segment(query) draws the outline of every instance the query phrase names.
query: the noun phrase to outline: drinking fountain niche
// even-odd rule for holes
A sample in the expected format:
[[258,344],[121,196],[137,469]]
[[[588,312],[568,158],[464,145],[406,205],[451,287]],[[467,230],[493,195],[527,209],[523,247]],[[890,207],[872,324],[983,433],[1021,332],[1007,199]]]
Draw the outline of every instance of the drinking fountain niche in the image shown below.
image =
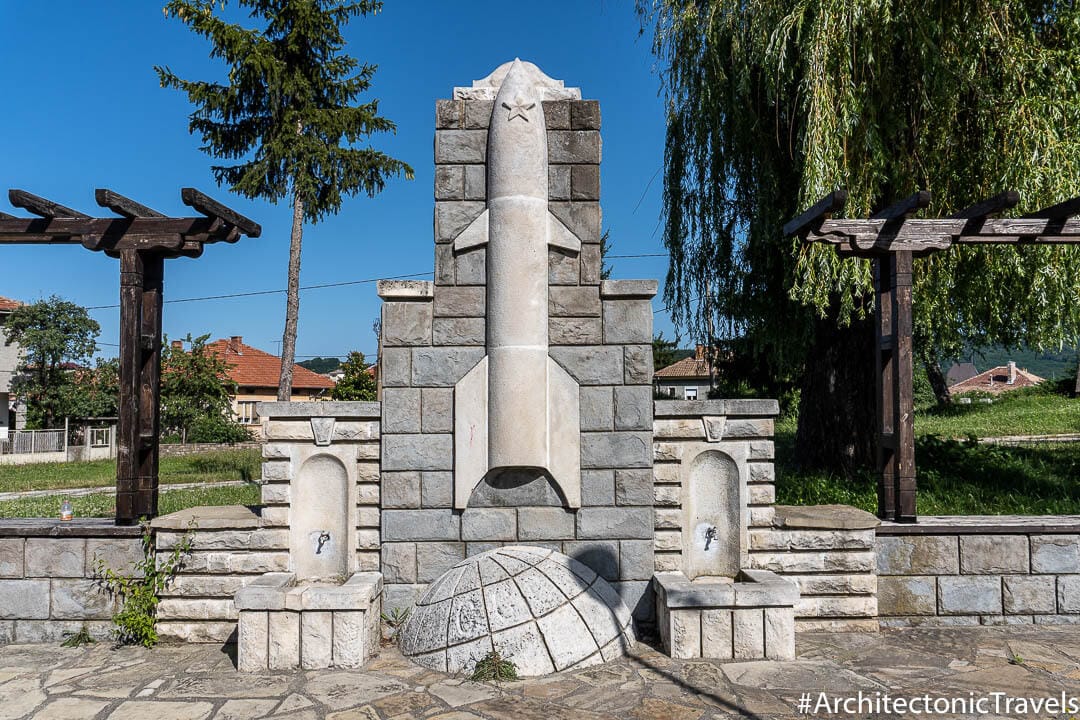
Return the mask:
[[757,462],[767,449],[770,461],[772,443],[754,439],[771,433],[772,419],[749,419],[742,416],[775,414],[773,401],[721,401],[657,402],[655,412],[658,497],[666,498],[668,506],[658,512],[658,527],[679,526],[679,531],[658,531],[658,546],[674,550],[658,557],[654,584],[659,631],[665,650],[675,658],[758,659],[789,659],[794,657],[794,604],[798,597],[798,587],[768,570],[749,569],[750,526],[771,523],[772,484],[771,465]]
[[358,539],[358,442],[378,429],[377,423],[356,421],[378,414],[376,403],[259,403],[257,410],[269,439],[263,456],[289,459],[288,486],[275,485],[277,497],[284,494],[288,504],[273,509],[286,515],[289,541],[288,572],[268,572],[240,590],[234,598],[239,615],[238,667],[242,672],[296,668],[359,667],[378,648],[382,585],[379,572],[359,572]]

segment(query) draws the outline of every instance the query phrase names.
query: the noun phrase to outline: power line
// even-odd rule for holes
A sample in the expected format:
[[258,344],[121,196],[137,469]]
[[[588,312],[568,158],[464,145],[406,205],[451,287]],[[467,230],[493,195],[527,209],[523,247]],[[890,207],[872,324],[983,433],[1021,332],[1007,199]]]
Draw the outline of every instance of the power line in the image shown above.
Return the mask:
[[[286,293],[286,289],[253,291],[246,292],[165,300],[163,304],[171,304],[202,301],[258,296]],[[301,286],[300,290],[323,289],[328,288],[374,283],[381,280],[404,279],[433,275],[433,270],[428,272],[408,274],[381,278],[376,278]],[[85,308],[89,310],[96,310],[120,308],[119,304],[92,306]]]

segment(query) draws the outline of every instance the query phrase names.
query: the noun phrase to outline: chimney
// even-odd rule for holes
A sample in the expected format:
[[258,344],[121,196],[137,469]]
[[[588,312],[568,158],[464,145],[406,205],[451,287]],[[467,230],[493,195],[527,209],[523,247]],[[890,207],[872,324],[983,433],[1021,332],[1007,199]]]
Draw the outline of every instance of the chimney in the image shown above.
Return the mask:
[[171,343],[171,347],[175,350],[183,350],[183,341],[179,340],[172,340]]
[[241,354],[242,336],[231,336],[228,345],[228,350],[237,354]]
[[695,351],[695,360],[700,362],[705,360],[705,346],[702,344],[697,344]]
[[1015,384],[1017,371],[1016,365],[1015,361],[1008,361],[1008,384],[1010,385]]

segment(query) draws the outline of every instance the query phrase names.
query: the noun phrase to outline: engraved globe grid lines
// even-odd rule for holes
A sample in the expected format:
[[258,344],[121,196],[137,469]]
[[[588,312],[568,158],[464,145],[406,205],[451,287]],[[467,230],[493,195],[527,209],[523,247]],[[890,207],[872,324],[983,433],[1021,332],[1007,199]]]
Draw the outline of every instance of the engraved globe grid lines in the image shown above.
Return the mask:
[[[470,644],[481,643],[486,651],[493,647],[513,661],[514,650],[500,647],[499,634],[514,634],[520,639],[532,635],[524,654],[543,652],[542,663],[549,673],[617,658],[632,642],[631,615],[613,589],[602,578],[581,563],[557,552],[535,546],[497,548],[462,561],[429,587],[410,618],[403,637],[402,651],[418,662],[454,670],[454,651],[467,651]],[[588,630],[588,634],[576,633],[571,648],[558,635],[569,626]],[[433,625],[442,626],[445,621],[445,635],[440,638],[422,637]],[[529,676],[534,657],[521,670]]]

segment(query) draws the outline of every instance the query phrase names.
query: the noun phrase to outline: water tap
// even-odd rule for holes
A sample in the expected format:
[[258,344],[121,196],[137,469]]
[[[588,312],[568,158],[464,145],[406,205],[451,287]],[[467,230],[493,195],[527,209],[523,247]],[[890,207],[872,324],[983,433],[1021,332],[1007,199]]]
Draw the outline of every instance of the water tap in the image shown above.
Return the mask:
[[715,526],[711,526],[706,529],[705,534],[705,538],[706,542],[703,550],[708,551],[710,545],[713,540],[716,539],[717,534],[717,530]]
[[319,536],[317,544],[316,554],[321,554],[321,551],[326,543],[330,541],[331,537],[329,532],[325,531],[322,531]]

